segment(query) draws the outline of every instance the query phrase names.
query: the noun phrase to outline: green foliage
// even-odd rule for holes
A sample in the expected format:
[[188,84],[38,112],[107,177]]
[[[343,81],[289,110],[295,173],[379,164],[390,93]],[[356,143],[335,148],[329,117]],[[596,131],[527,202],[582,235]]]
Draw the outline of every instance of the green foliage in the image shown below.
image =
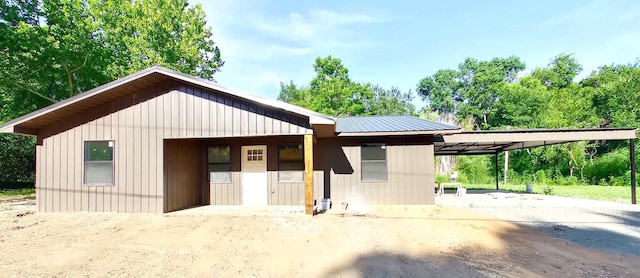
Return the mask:
[[[616,177],[623,176],[629,169],[629,155],[628,150],[621,148],[595,158],[593,164],[588,164],[585,168],[585,174],[588,178],[588,182],[594,184],[609,185],[612,177]],[[614,182],[620,182],[616,178]]]
[[298,86],[291,82],[287,84],[280,82],[281,90],[277,99],[328,115],[335,116],[366,115],[397,115],[406,114],[411,115],[415,114],[415,106],[411,103],[413,96],[411,92],[403,93],[396,88],[386,89],[366,83],[359,83],[352,80],[349,76],[348,70],[342,63],[340,59],[330,56],[323,58],[316,58],[314,65],[315,76],[308,86]]
[[35,188],[19,188],[17,189],[0,189],[0,200],[5,200],[18,199],[35,197]]
[[553,187],[548,186],[543,189],[544,196],[545,195],[554,195],[554,191]]
[[[204,13],[200,5],[189,6],[187,0],[111,1],[89,0],[85,1],[69,0],[1,0],[0,5],[0,59],[0,123],[7,121],[126,75],[154,65],[160,65],[211,80],[223,64],[219,50],[212,38],[212,31],[206,24]],[[6,179],[19,181],[32,180],[34,148],[33,140],[26,138],[11,138],[3,135],[0,144],[0,180]]]
[[573,54],[560,54],[552,59],[547,68],[541,69],[535,69],[531,76],[541,81],[546,87],[559,89],[568,87],[572,84],[575,77],[582,71],[582,67],[573,56]]
[[471,117],[484,128],[489,127],[488,118],[498,98],[498,89],[505,83],[510,83],[515,81],[519,72],[525,69],[525,65],[518,57],[512,56],[505,58],[495,58],[489,61],[484,61],[468,58],[458,66],[458,70],[447,69],[438,71],[432,76],[426,77],[419,81],[416,92],[429,103],[431,110],[446,113],[455,112],[459,118]]
[[435,181],[438,182],[448,182],[450,181],[450,177],[446,175],[437,175]]
[[28,137],[10,134],[0,134],[0,182],[32,182],[34,181],[35,147],[35,139]]
[[541,116],[547,109],[546,88],[539,81],[529,77],[525,77],[517,83],[501,83],[495,86],[499,101],[496,102],[495,107],[491,112],[488,123],[492,126],[508,126],[520,128],[535,128],[540,126]]
[[494,178],[492,176],[490,171],[492,168],[491,156],[477,155],[475,156],[462,156],[458,157],[458,162],[459,180],[464,183],[488,183],[492,182]]
[[373,95],[368,99],[366,101],[366,110],[368,114],[375,115],[416,115],[415,106],[412,102],[414,98],[413,94],[409,91],[405,93],[401,92],[398,88],[394,87],[390,89],[386,89],[376,85],[372,87],[373,91]]
[[0,56],[0,95],[5,97],[13,116],[23,114],[155,64],[161,65],[205,78],[212,78],[222,65],[219,51],[211,37],[211,30],[205,26],[204,13],[200,6],[188,6],[187,0],[158,1],[100,1],[44,0],[40,3],[36,1],[11,1],[3,0],[2,4],[5,11],[0,20],[0,47],[6,55]]

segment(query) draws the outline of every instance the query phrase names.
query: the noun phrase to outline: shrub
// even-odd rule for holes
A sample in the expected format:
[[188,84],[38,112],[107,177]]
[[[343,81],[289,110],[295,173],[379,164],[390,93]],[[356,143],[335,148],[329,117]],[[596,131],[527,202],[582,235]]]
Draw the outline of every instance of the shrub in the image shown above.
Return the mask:
[[446,175],[439,174],[438,176],[437,174],[435,181],[438,182],[448,182],[450,181],[450,177]]
[[549,183],[544,170],[537,170],[535,174],[537,184],[538,183],[543,184],[547,184]]
[[492,169],[490,157],[486,156],[459,156],[458,161],[459,181],[467,183],[489,183],[493,182],[493,178],[490,173],[491,169]]
[[554,191],[552,187],[548,186],[544,188],[543,191],[544,195],[553,195],[554,193]]
[[[600,185],[607,185],[611,184],[611,177],[623,177],[629,168],[629,158],[628,149],[624,148],[620,148],[596,158],[593,164],[589,164],[584,171],[585,175],[591,183],[597,183]],[[613,178],[615,182],[621,182],[617,178]]]

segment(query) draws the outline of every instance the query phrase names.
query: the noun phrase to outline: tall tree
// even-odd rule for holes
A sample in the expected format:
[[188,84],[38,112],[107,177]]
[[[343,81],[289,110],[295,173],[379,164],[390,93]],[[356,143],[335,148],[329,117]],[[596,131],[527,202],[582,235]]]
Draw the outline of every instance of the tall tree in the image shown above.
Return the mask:
[[291,82],[288,84],[281,83],[281,90],[278,99],[294,104],[322,113],[333,116],[358,115],[366,114],[366,100],[370,98],[373,94],[370,85],[358,83],[351,80],[348,73],[348,69],[343,65],[340,59],[328,56],[324,58],[317,57],[313,66],[316,75],[311,81],[308,87],[299,87]]
[[368,114],[375,115],[416,115],[415,106],[412,102],[414,97],[410,90],[404,93],[395,87],[387,89],[377,85],[372,86],[373,94],[367,101],[366,109]]
[[91,0],[87,1],[69,0],[18,1],[2,0],[2,9],[0,21],[0,49],[7,54],[0,57],[0,91],[11,101],[10,108],[17,114],[22,114],[43,106],[69,97],[96,86],[155,64],[161,65],[205,78],[211,79],[223,64],[219,51],[211,37],[211,30],[205,26],[204,13],[199,5],[190,7],[186,0],[159,1],[107,1]]
[[350,77],[348,69],[343,65],[341,60],[331,56],[316,58],[313,67],[316,75],[310,82],[308,86],[297,86],[292,81],[280,84],[281,90],[277,99],[328,115],[337,116],[364,115],[415,115],[415,106],[411,103],[414,97],[411,91],[404,93],[394,87],[387,89],[367,83],[354,82]]
[[417,88],[418,95],[421,95],[423,100],[427,101],[429,107],[434,111],[441,113],[453,113],[457,111],[458,106],[462,101],[461,90],[461,75],[459,71],[448,69],[442,69],[444,70],[439,70],[432,76],[425,77],[419,81]]
[[[89,0],[0,0],[0,53],[0,106],[0,123],[27,113],[131,73],[156,64],[209,79],[223,66],[219,50],[212,38],[212,30],[206,26],[204,13],[200,5],[190,6],[186,0],[163,1],[159,0],[139,1],[116,0],[112,1]],[[4,169],[32,169],[32,165],[27,164],[20,158],[29,156],[16,150],[33,151],[33,140],[13,138],[9,135],[0,135],[0,166]],[[8,178],[0,176],[0,180]]]
[[432,110],[444,113],[455,112],[459,118],[472,117],[480,128],[490,128],[488,117],[493,109],[498,99],[498,90],[502,84],[514,82],[517,78],[518,73],[525,69],[525,65],[518,57],[512,56],[505,58],[497,58],[487,61],[481,61],[469,58],[459,65],[457,70],[441,70],[432,76],[424,78],[418,83],[417,91],[429,104]]
[[574,79],[582,70],[582,66],[578,63],[573,54],[560,54],[552,59],[546,68],[538,68],[533,71],[532,76],[542,81],[544,85],[550,88],[562,89],[571,85]]
[[634,64],[604,66],[581,82],[583,86],[594,90],[593,99],[593,105],[596,112],[601,121],[601,126],[618,127],[640,127],[640,60],[636,60]]

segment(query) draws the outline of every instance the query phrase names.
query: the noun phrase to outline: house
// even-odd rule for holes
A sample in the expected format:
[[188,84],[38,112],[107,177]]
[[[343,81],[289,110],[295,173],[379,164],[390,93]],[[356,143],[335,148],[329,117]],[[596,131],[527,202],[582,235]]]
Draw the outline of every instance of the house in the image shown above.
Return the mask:
[[334,204],[387,205],[415,205],[434,204],[434,155],[495,153],[505,150],[580,140],[635,138],[635,129],[599,130],[581,130],[574,132],[539,131],[526,133],[473,132],[464,134],[460,128],[407,116],[331,117],[275,100],[255,96],[223,87],[215,83],[156,66],[101,86],[8,122],[0,127],[0,132],[37,136],[36,157],[36,196],[37,210],[43,212],[74,211],[163,213],[200,205],[255,205],[259,206],[300,205],[309,214],[321,199],[330,198]]

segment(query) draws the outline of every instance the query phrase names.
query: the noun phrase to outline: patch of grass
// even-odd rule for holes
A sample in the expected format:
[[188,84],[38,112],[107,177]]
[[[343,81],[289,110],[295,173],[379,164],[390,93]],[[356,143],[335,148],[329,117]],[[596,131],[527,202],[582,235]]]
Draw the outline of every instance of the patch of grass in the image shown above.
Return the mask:
[[0,189],[0,200],[6,200],[17,199],[33,197],[35,196],[35,189],[33,188],[21,188],[19,189]]
[[[551,195],[557,196],[578,198],[585,199],[597,200],[614,201],[624,203],[631,203],[631,188],[628,186],[609,186],[587,185],[549,185],[533,184],[533,193],[538,194],[544,194],[545,188],[550,188]],[[526,192],[526,185],[522,184],[500,184],[499,189],[516,192]],[[463,184],[468,190],[495,190],[495,184]]]

